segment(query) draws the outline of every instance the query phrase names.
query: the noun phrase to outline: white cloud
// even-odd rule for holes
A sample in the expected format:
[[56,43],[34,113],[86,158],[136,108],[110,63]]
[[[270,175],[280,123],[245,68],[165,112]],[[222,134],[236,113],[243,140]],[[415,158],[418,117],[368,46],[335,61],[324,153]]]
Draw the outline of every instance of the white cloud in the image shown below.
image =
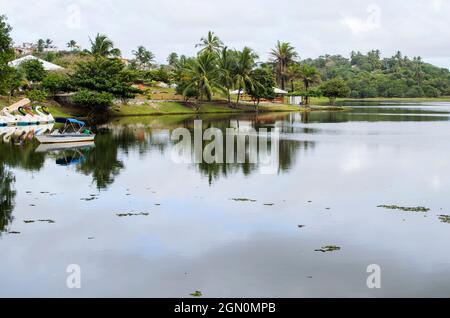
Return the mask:
[[[246,45],[253,47],[265,59],[277,40],[289,41],[296,47],[302,57],[315,57],[322,54],[340,54],[348,56],[351,50],[367,51],[375,48],[380,50],[386,55],[393,55],[398,49],[410,56],[420,55],[426,59],[441,61],[445,65],[450,65],[450,42],[442,40],[450,37],[450,21],[444,17],[450,15],[450,6],[443,0],[431,2],[418,0],[404,1],[372,0],[319,0],[314,2],[303,0],[280,0],[276,2],[265,0],[230,0],[226,1],[212,0],[130,0],[126,1],[112,0],[41,0],[38,4],[28,1],[0,0],[0,6],[14,28],[13,35],[15,42],[35,41],[39,38],[50,38],[62,48],[72,38],[84,46],[88,46],[88,37],[100,32],[109,35],[127,56],[139,45],[143,45],[155,52],[159,61],[163,61],[172,50],[182,54],[195,54],[195,44],[209,30],[213,30],[231,47],[241,48]],[[80,9],[79,14],[74,9],[77,5]]]
[[377,30],[381,27],[381,9],[378,5],[372,4],[367,7],[367,16],[365,16],[363,20],[362,18],[348,17],[342,19],[342,23],[345,25],[355,34]]

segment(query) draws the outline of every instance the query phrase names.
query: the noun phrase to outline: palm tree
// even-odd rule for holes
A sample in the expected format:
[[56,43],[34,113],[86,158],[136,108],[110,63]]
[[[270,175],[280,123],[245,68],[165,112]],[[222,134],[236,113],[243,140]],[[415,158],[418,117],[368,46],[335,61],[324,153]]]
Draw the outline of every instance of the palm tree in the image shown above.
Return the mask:
[[53,43],[54,42],[50,39],[46,39],[45,44],[45,48],[50,48]]
[[202,48],[199,53],[200,54],[204,53],[205,52],[219,54],[221,49],[223,46],[223,44],[219,37],[215,35],[215,33],[211,31],[209,31],[207,37],[202,37],[199,44],[198,44],[194,47],[200,47]]
[[119,49],[115,48],[114,49],[114,44],[112,40],[109,39],[106,35],[98,34],[97,34],[94,40],[90,39],[91,46],[91,50],[88,52],[91,54],[98,57],[118,57],[121,55],[121,51]]
[[186,76],[188,80],[188,84],[184,90],[183,95],[186,96],[188,91],[194,89],[197,91],[198,100],[202,100],[205,96],[211,102],[213,95],[215,89],[219,87],[216,60],[215,56],[212,54],[206,52],[199,55],[196,59],[192,59],[192,61],[187,64],[185,71]]
[[40,54],[41,53],[44,51],[45,47],[45,41],[43,39],[39,39],[37,42],[37,50]]
[[245,47],[242,52],[238,52],[237,56],[237,60],[234,72],[234,80],[235,86],[238,90],[238,94],[236,106],[240,105],[239,104],[240,98],[242,91],[248,88],[252,89],[254,86],[254,82],[252,76],[252,72],[256,64],[255,61],[258,57],[256,53],[252,49]]
[[73,49],[77,47],[77,42],[75,40],[71,40],[67,43],[67,47],[73,50]]
[[167,60],[168,64],[173,67],[177,65],[180,59],[179,58],[178,54],[174,52],[173,52],[168,56]]
[[132,52],[135,57],[135,59],[139,66],[144,69],[151,67],[152,63],[153,61],[154,63],[155,56],[152,52],[148,50],[143,46],[139,46],[138,49]]
[[298,78],[303,81],[304,86],[306,94],[305,95],[305,104],[308,105],[309,103],[309,98],[308,93],[311,86],[312,85],[320,82],[320,75],[318,71],[315,67],[305,64],[304,64],[299,67],[298,72]]
[[276,71],[278,82],[280,83],[283,90],[285,89],[286,75],[285,71],[289,64],[293,62],[298,55],[294,48],[287,42],[282,42],[278,41],[276,47],[270,53],[272,58],[272,62],[276,65]]
[[233,72],[236,67],[236,63],[235,52],[229,50],[226,46],[222,50],[218,60],[219,75],[219,81],[223,90],[227,97],[229,105],[231,102],[231,97],[230,92],[233,86]]

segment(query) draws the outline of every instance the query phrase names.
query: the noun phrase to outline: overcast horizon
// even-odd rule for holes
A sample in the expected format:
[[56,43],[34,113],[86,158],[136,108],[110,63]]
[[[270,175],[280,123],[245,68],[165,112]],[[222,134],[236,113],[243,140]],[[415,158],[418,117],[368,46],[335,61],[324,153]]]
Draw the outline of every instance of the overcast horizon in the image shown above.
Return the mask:
[[410,57],[421,56],[427,62],[450,69],[450,44],[446,40],[450,34],[450,4],[450,0],[374,1],[340,0],[296,1],[279,0],[275,8],[272,1],[262,0],[235,1],[231,0],[225,2],[200,0],[178,1],[130,0],[126,2],[115,0],[85,0],[73,1],[41,0],[35,5],[9,0],[0,0],[1,13],[8,17],[8,22],[13,28],[12,36],[16,45],[26,42],[35,42],[40,38],[51,38],[59,49],[65,49],[67,41],[74,39],[84,48],[89,47],[89,38],[101,33],[108,35],[121,50],[124,57],[132,57],[131,51],[141,44],[156,54],[157,62],[163,63],[171,52],[193,56],[197,50],[194,45],[210,30],[214,31],[228,47],[240,49],[245,46],[253,47],[262,60],[267,60],[270,49],[274,47],[277,40],[289,42],[296,48],[302,59],[328,54],[340,54],[348,58],[351,51],[367,52],[372,49],[379,49],[384,57],[394,55],[397,50]]

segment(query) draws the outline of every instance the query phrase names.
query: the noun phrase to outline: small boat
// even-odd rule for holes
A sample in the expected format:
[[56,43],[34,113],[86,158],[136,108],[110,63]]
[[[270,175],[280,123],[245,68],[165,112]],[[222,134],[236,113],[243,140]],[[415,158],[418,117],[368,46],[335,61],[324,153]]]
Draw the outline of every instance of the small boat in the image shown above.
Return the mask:
[[96,135],[91,132],[85,128],[86,124],[83,122],[75,119],[65,118],[56,118],[55,123],[64,123],[64,127],[61,131],[57,130],[50,134],[41,135],[35,137],[39,142],[43,144],[68,143],[85,142],[90,142],[94,141]]
[[50,123],[54,123],[55,121],[54,117],[51,115],[45,106],[39,106],[35,107],[27,106],[32,102],[28,99],[24,99],[0,111],[0,127],[5,126],[21,126],[36,125]]
[[38,115],[41,119],[40,123],[54,123],[55,121],[54,117],[52,116],[45,106],[38,106],[34,108],[34,110]]

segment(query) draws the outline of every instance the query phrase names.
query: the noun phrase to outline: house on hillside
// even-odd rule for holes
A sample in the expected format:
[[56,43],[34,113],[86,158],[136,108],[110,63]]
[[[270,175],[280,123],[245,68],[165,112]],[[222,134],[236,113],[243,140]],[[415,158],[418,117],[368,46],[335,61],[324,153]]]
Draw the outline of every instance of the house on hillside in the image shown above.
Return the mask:
[[29,60],[36,60],[40,61],[43,65],[44,69],[47,71],[60,71],[64,70],[64,68],[55,64],[49,62],[36,57],[32,55],[27,55],[25,56],[20,58],[13,61],[8,64],[10,65],[8,66],[17,67],[22,63]]

